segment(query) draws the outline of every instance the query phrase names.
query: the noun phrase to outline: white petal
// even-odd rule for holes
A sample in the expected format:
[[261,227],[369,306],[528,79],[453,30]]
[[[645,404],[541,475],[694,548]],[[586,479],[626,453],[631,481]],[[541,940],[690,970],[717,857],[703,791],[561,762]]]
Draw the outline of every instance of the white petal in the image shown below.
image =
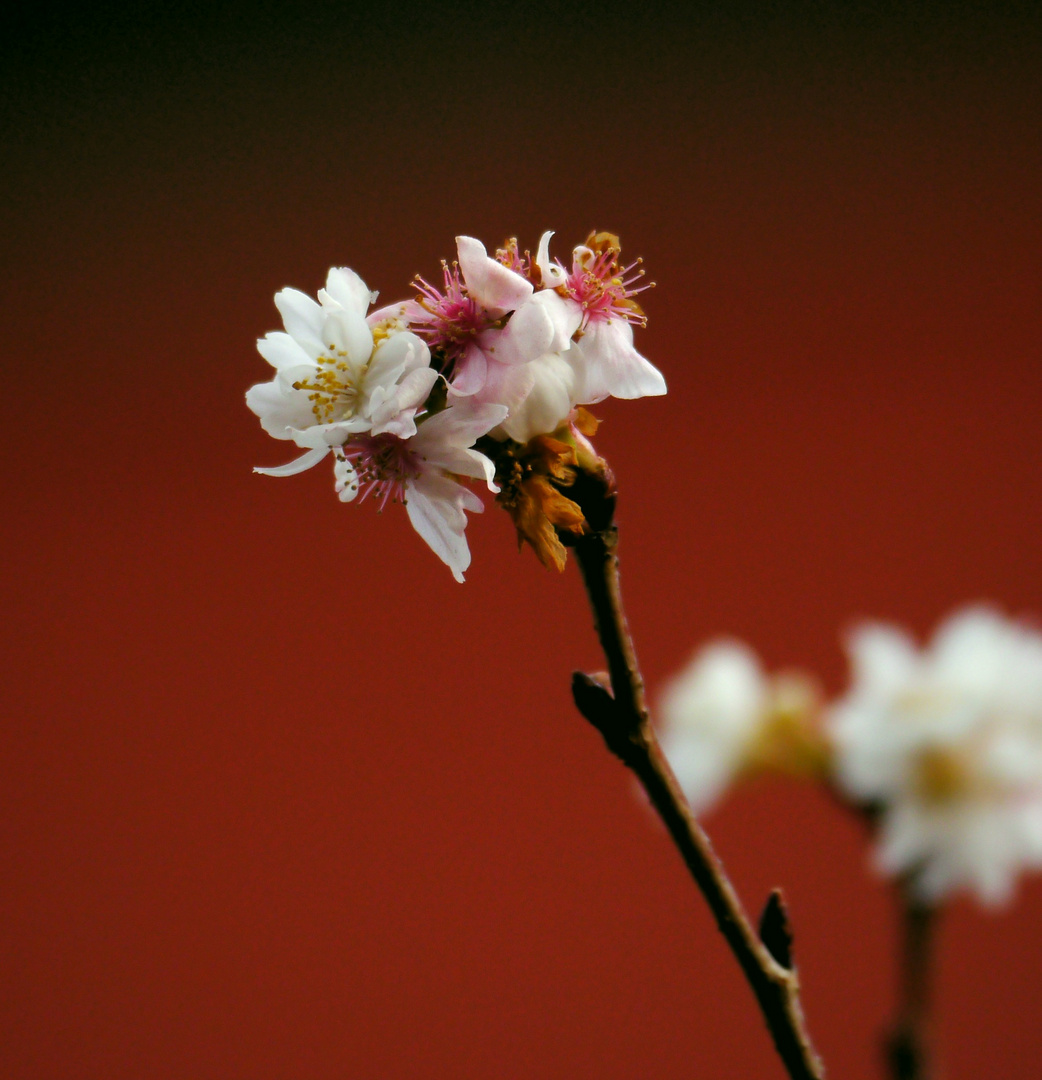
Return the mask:
[[413,438],[417,430],[415,419],[416,408],[401,409],[397,407],[397,401],[393,399],[386,401],[378,401],[374,409],[372,422],[368,430],[374,435],[383,434],[392,434],[406,440]]
[[398,386],[390,387],[376,387],[369,400],[366,410],[372,422],[371,434],[391,433],[407,440],[416,434],[415,413],[426,400],[439,376],[433,369],[425,368],[409,372]]
[[403,322],[424,322],[428,314],[415,300],[410,299],[395,302],[384,306],[370,313],[367,317],[368,324],[373,327],[382,322],[386,322],[390,320],[399,320]]
[[461,486],[460,504],[463,509],[469,512],[478,513],[483,513],[485,508],[480,498],[472,491],[468,488]]
[[533,385],[524,400],[512,408],[502,427],[509,437],[523,444],[536,435],[553,432],[569,414],[574,404],[573,391],[575,383],[574,369],[563,357],[555,353],[550,353],[526,366],[533,377]]
[[319,299],[325,307],[330,300],[345,310],[364,318],[371,303],[375,302],[378,294],[370,291],[357,273],[349,268],[332,268],[329,272],[325,289],[318,292]]
[[322,327],[324,316],[322,309],[313,299],[296,289],[284,289],[275,295],[275,304],[283,318],[286,331],[303,346],[310,355],[319,355],[322,347]]
[[438,413],[423,422],[413,443],[414,452],[435,462],[441,446],[451,446],[459,448],[469,447],[506,417],[507,411],[505,407],[497,404],[485,404],[475,405],[468,402],[461,402]]
[[552,289],[564,284],[567,275],[563,268],[555,262],[551,262],[549,255],[549,242],[555,232],[547,231],[541,237],[536,256],[536,264],[541,273],[543,288]]
[[495,467],[493,462],[483,454],[476,450],[451,447],[442,447],[436,460],[428,458],[428,463],[454,474],[484,480],[489,490],[495,493],[499,491],[499,487],[494,483]]
[[464,582],[463,572],[469,565],[471,556],[464,534],[467,519],[462,508],[464,487],[434,473],[425,473],[408,485],[406,493],[406,506],[409,518],[416,530],[440,559],[448,565],[457,581]]
[[312,449],[286,465],[270,468],[255,467],[253,471],[263,475],[281,477],[295,475],[313,467],[329,453],[329,447],[318,449]]
[[539,300],[556,294],[538,294],[514,312],[504,329],[497,331],[486,331],[480,335],[481,344],[491,359],[498,363],[510,365],[530,362],[550,350],[556,335],[555,322],[546,303]]
[[596,260],[596,253],[589,247],[585,245],[577,245],[573,250],[573,273],[577,274],[584,270],[588,265]]
[[368,362],[373,350],[373,341],[372,332],[364,318],[352,312],[337,310],[327,312],[322,326],[323,344],[338,353],[346,353],[346,359],[353,365],[363,365]]
[[994,610],[980,604],[960,609],[942,623],[935,634],[928,651],[931,671],[938,680],[958,686],[963,693],[990,696],[1002,693],[1010,675],[1010,661],[1017,655],[1017,629]]
[[419,368],[428,368],[430,361],[430,354],[427,345],[416,335],[410,332],[400,332],[383,339],[373,352],[366,377],[366,383],[390,385],[399,380],[404,372]]
[[270,332],[257,342],[258,351],[277,371],[309,364],[313,371],[315,357],[309,355],[291,335],[281,332]]
[[767,692],[767,685],[757,656],[749,647],[740,642],[725,639],[712,642],[698,651],[685,669],[668,684],[660,707],[664,720],[670,728],[695,730],[712,740],[742,739],[759,722]]
[[457,363],[449,389],[451,394],[458,396],[470,396],[480,391],[485,384],[489,365],[485,354],[477,344],[471,344]]
[[351,435],[367,431],[370,425],[365,417],[357,416],[350,419],[324,424],[312,424],[306,427],[290,429],[292,438],[301,447],[319,449],[342,445]]
[[747,646],[737,641],[719,640],[709,644],[697,652],[686,667],[666,685],[659,709],[663,727],[663,748],[692,807],[697,812],[707,809],[719,798],[742,765],[750,741],[764,721],[768,688],[758,658]]
[[295,439],[294,430],[305,428],[314,421],[314,414],[306,393],[286,388],[282,379],[277,377],[269,382],[255,385],[246,392],[246,404],[259,418],[264,430],[277,439]]
[[341,502],[350,502],[356,498],[359,488],[356,470],[351,462],[343,458],[338,457],[334,464],[334,471],[335,489]]
[[476,403],[494,403],[504,406],[509,412],[521,406],[533,387],[535,382],[535,375],[531,364],[508,365],[490,364],[483,388],[471,400]]
[[547,311],[554,326],[554,336],[547,351],[563,352],[569,345],[582,320],[582,307],[578,302],[570,298],[565,298],[552,291],[543,291],[536,294],[532,302],[541,304]]
[[912,638],[899,628],[879,623],[866,623],[855,628],[848,637],[847,647],[851,659],[853,680],[860,690],[879,695],[892,695],[906,685],[914,676],[918,663],[918,650]]
[[497,316],[516,309],[533,291],[533,286],[528,280],[488,256],[484,244],[473,238],[461,236],[457,238],[458,260],[469,294],[490,314]]
[[626,399],[666,394],[666,383],[660,372],[636,351],[632,343],[632,328],[626,320],[617,318],[609,320],[590,320],[582,337],[576,344],[577,353],[568,352],[576,363],[578,378],[576,389],[577,400],[582,403],[593,403],[609,396]]
[[424,403],[434,387],[440,376],[433,368],[423,367],[408,371],[399,384],[399,401],[403,407],[418,407]]

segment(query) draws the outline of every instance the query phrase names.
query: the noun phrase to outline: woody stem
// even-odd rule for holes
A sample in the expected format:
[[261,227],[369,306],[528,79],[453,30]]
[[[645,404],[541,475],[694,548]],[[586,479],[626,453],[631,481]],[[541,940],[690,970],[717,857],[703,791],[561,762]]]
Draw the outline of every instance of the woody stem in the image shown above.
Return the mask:
[[893,1080],[928,1080],[932,1073],[932,1064],[929,1052],[929,978],[938,909],[917,899],[911,890],[910,879],[905,878],[898,886],[901,920],[900,935],[899,1000],[897,1018],[886,1040],[887,1058]]
[[799,997],[799,984],[792,958],[787,916],[779,894],[774,893],[765,910],[758,937],[706,834],[695,820],[657,743],[648,715],[642,681],[620,598],[617,552],[618,529],[611,523],[572,541],[608,667],[608,682],[577,672],[573,678],[573,693],[579,711],[601,732],[609,748],[634,772],[669,832],[752,989],[780,1058],[792,1080],[821,1080],[825,1073],[805,1027]]

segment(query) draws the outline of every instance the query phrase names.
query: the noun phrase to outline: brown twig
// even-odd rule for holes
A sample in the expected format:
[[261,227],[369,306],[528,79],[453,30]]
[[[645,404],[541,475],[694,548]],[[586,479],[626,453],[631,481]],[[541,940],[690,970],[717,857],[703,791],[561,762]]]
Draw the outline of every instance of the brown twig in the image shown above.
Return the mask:
[[937,911],[935,907],[920,900],[913,894],[910,878],[904,878],[898,886],[901,907],[899,987],[897,1019],[886,1039],[885,1047],[892,1080],[929,1080],[933,1073],[929,1047],[930,972]]
[[572,691],[579,711],[601,732],[609,748],[634,772],[671,835],[754,992],[782,1062],[793,1080],[821,1080],[825,1073],[804,1026],[796,971],[791,959],[791,935],[780,893],[773,892],[762,919],[760,937],[753,929],[707,835],[696,822],[656,741],[645,704],[643,685],[621,603],[616,553],[617,535],[610,509],[599,517],[586,513],[595,529],[571,541],[585,583],[608,668],[608,679],[575,672]]

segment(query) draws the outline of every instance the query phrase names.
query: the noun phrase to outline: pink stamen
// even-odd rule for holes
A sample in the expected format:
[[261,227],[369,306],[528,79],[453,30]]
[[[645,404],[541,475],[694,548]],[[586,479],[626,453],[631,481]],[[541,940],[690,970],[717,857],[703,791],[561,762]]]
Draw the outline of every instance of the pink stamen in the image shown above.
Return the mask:
[[496,261],[523,277],[530,278],[531,254],[527,251],[521,255],[516,237],[512,237],[506,241],[504,247],[497,249],[495,255]]
[[418,302],[426,315],[412,321],[416,332],[425,336],[432,351],[441,351],[449,365],[460,357],[478,334],[495,323],[468,293],[461,279],[458,263],[449,264],[442,261],[444,288],[440,290],[419,276],[413,282],[418,294]]
[[406,488],[408,481],[417,478],[421,472],[415,454],[409,448],[407,441],[387,432],[379,435],[362,435],[354,438],[340,449],[339,455],[354,467],[360,491],[357,502],[361,503],[371,495],[380,499],[379,512],[383,511],[388,502],[406,503]]
[[617,250],[610,248],[583,262],[575,260],[571,271],[566,278],[562,288],[583,307],[582,330],[593,319],[606,321],[612,318],[618,318],[639,326],[646,326],[647,318],[631,298],[652,287],[654,282],[633,287],[645,276],[641,258],[621,268],[618,263]]

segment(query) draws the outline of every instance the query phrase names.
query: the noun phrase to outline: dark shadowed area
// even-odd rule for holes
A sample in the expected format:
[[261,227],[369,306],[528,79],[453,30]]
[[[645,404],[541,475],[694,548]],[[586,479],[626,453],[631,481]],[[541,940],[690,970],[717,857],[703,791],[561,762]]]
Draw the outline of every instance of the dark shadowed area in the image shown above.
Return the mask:
[[[339,505],[326,467],[282,481],[250,473],[288,458],[242,404],[245,388],[270,376],[253,341],[279,324],[271,296],[287,284],[314,293],[331,265],[350,265],[389,301],[452,254],[457,233],[533,246],[548,227],[562,256],[593,227],[615,231],[657,282],[638,344],[668,378],[667,398],[601,404],[599,446],[619,476],[624,594],[651,695],[700,643],[724,632],[748,640],[771,666],[809,666],[836,693],[845,685],[842,631],[865,615],[899,621],[922,635],[961,602],[987,598],[1012,613],[1042,614],[1038,447],[1042,346],[1042,22],[1028,5],[704,6],[684,17],[617,4],[397,4],[375,12],[326,4],[170,5],[161,11],[33,5],[3,17],[0,102],[4,448],[0,825],[0,1071],[12,1080],[88,1080],[382,1077],[781,1077],[750,995],[666,838],[569,700],[571,670],[601,666],[577,574],[544,572],[493,505],[468,528],[474,564],[460,586],[414,534],[401,510]],[[706,823],[750,909],[781,884],[790,902],[809,1024],[835,1078],[881,1077],[877,1041],[889,1007],[895,925],[890,891],[868,873],[865,837],[823,795],[780,780],[743,788]],[[1014,908],[994,916],[960,900],[942,925],[936,1006],[946,1078],[1033,1078],[1042,1052],[1042,882],[1026,881]]]

